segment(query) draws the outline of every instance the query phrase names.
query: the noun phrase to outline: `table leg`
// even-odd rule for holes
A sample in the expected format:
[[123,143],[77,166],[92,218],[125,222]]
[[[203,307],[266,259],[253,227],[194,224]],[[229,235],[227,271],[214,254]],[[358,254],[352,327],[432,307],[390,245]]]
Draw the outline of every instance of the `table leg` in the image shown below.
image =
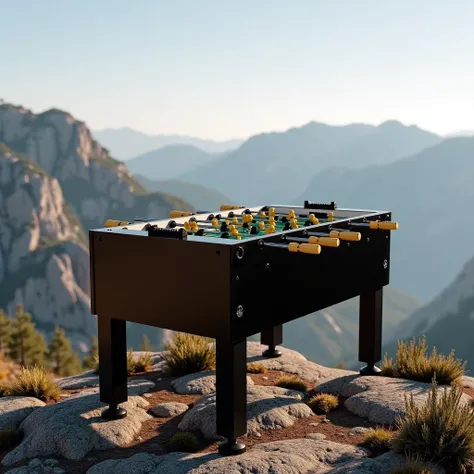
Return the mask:
[[383,287],[377,290],[364,293],[360,295],[359,322],[359,361],[366,362],[366,366],[360,369],[360,374],[365,375],[380,375],[381,369],[374,365],[382,359],[382,317]]
[[109,407],[102,412],[102,417],[110,420],[124,418],[127,414],[126,410],[118,406],[121,403],[127,401],[128,397],[127,390],[127,362],[126,339],[126,321],[98,315],[99,354],[100,398],[101,401],[109,404]]
[[236,439],[247,433],[247,390],[246,367],[246,339],[234,342],[224,338],[217,339],[216,348],[216,429],[218,435],[227,439],[219,447],[219,453],[223,455],[241,454],[246,451],[246,445]]
[[265,328],[261,333],[261,344],[268,345],[268,349],[264,351],[262,355],[265,357],[272,358],[280,357],[282,355],[281,351],[277,350],[275,347],[283,342],[283,338],[282,325],[272,326],[274,327]]

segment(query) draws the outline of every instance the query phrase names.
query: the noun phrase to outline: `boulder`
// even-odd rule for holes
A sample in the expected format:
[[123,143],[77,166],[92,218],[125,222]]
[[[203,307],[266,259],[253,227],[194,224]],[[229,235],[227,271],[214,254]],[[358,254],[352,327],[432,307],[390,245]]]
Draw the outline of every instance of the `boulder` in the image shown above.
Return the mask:
[[[409,380],[388,377],[348,375],[321,383],[315,387],[316,391],[336,394],[347,398],[344,404],[347,409],[357,415],[368,419],[373,422],[381,424],[395,424],[398,418],[405,416],[405,396],[413,395],[415,403],[420,405],[425,403],[431,390],[431,384]],[[471,398],[463,393],[462,401],[467,404]],[[451,390],[450,386],[445,389]]]
[[[247,405],[248,409],[247,424],[248,434],[258,434],[260,430],[267,430],[285,428],[293,425],[297,419],[310,417],[314,415],[313,411],[302,401],[303,395],[299,392],[278,387],[271,387],[254,385],[247,387]],[[220,439],[216,434],[216,394],[214,392],[200,398],[185,415],[178,428],[184,431],[191,431],[200,430],[206,439]]]
[[[204,395],[216,390],[216,378],[215,371],[211,371],[207,372],[202,372],[186,375],[172,381],[171,385],[177,393],[191,395],[197,394]],[[247,377],[247,385],[253,385],[254,383],[250,377]]]
[[0,398],[0,432],[4,429],[11,426],[16,427],[20,426],[24,419],[35,410],[45,406],[45,403],[38,399],[33,397],[15,396],[7,397]]
[[9,470],[6,474],[64,474],[66,471],[58,466],[58,461],[55,459],[50,459],[42,460],[38,458],[35,458],[26,465]]
[[23,442],[4,456],[2,462],[3,466],[10,466],[20,461],[34,458],[54,455],[76,460],[83,459],[88,452],[94,450],[112,449],[119,446],[124,446],[132,442],[140,430],[143,422],[151,418],[144,410],[150,405],[144,398],[137,396],[150,388],[154,384],[146,380],[134,380],[129,383],[129,391],[131,395],[126,403],[120,405],[129,412],[126,418],[111,421],[101,418],[101,412],[107,406],[100,402],[98,389],[88,389],[73,395],[55,404],[44,406],[41,410],[37,410],[32,413],[21,423],[20,428],[24,434]]
[[177,416],[185,412],[189,409],[188,405],[183,403],[173,402],[169,402],[167,403],[161,403],[157,405],[150,409],[150,412],[154,415],[158,417],[162,417],[164,418]]
[[108,460],[91,467],[86,474],[107,474],[111,472],[115,474],[159,474],[163,473],[186,474],[306,474],[312,469],[319,473],[327,472],[329,468],[352,460],[356,460],[367,456],[367,452],[362,449],[348,445],[332,442],[318,437],[314,439],[309,438],[279,441],[262,444],[253,447],[240,456],[224,457],[217,454],[203,453],[196,454],[174,453],[158,456],[151,454],[138,454],[126,459],[118,460]]

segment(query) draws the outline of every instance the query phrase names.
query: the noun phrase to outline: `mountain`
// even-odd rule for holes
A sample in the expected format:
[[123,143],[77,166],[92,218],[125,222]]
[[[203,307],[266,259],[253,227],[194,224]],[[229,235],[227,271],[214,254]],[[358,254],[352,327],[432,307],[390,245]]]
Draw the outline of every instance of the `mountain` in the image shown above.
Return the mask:
[[[333,126],[312,122],[302,127],[294,128],[282,133],[266,133],[252,137],[237,149],[228,153],[220,159],[203,165],[198,168],[185,173],[179,178],[184,181],[198,184],[218,190],[240,204],[251,205],[274,203],[284,203],[301,194],[315,174],[329,167],[338,166],[360,167],[368,165],[391,162],[420,151],[440,141],[441,137],[412,126],[408,127],[398,122],[390,121],[376,127],[362,124],[355,124],[344,126]],[[304,197],[313,201],[314,196],[308,195]]]
[[127,160],[131,158],[162,147],[170,145],[191,145],[209,153],[220,153],[237,148],[242,142],[242,140],[235,139],[223,141],[218,141],[202,139],[194,137],[178,135],[151,135],[143,133],[133,129],[124,127],[125,128],[114,129],[110,128],[94,131],[93,135],[95,139],[111,151],[112,155],[122,160]]
[[23,303],[26,310],[33,313],[37,328],[46,335],[51,334],[56,324],[64,327],[76,346],[86,350],[90,337],[96,330],[96,318],[90,313],[89,260],[86,237],[77,217],[64,200],[58,180],[50,176],[34,163],[19,156],[4,145],[0,144],[0,304],[10,315],[14,314],[17,303]]
[[372,166],[360,169],[330,169],[316,175],[302,195],[293,201],[296,205],[309,197],[315,201],[336,201],[339,207],[388,210],[393,211],[393,220],[400,222],[400,230],[393,233],[391,279],[393,285],[412,294],[425,301],[430,299],[455,276],[458,269],[471,253],[471,237],[474,232],[474,220],[469,218],[474,204],[474,137],[448,139],[413,156],[387,165]]
[[453,348],[456,352],[456,356],[468,361],[470,368],[474,367],[474,347],[472,343],[472,334],[474,330],[474,258],[471,258],[463,267],[454,280],[430,302],[416,311],[393,333],[392,339],[383,349],[392,355],[396,353],[396,340],[409,340],[415,336],[426,335],[428,347],[436,346],[440,353],[449,354]]
[[200,149],[190,145],[170,145],[159,149],[151,151],[127,161],[127,165],[131,173],[145,175],[148,179],[162,180],[173,179],[186,172],[200,166],[218,159],[222,154],[204,152]]
[[137,174],[135,177],[145,188],[151,191],[159,191],[170,195],[177,196],[187,202],[191,203],[195,209],[214,211],[219,210],[219,206],[225,203],[232,204],[230,199],[217,191],[194,184],[187,183],[177,180],[153,180]]
[[447,137],[451,137],[466,136],[474,136],[474,130],[461,130],[457,131],[447,135]]
[[56,178],[61,186],[65,200],[69,202],[79,217],[85,230],[96,227],[102,227],[107,218],[114,217],[129,219],[139,215],[165,216],[171,208],[188,209],[190,205],[176,198],[159,193],[150,194],[132,175],[125,164],[112,158],[106,149],[93,139],[86,124],[75,119],[69,114],[56,109],[52,109],[37,115],[22,107],[16,107],[9,104],[0,105],[0,140],[15,152],[20,153],[37,164],[48,174]]
[[[40,114],[34,114],[25,108],[3,103],[0,107],[0,306],[11,315],[16,303],[21,302],[45,335],[50,335],[56,324],[62,325],[78,350],[86,350],[91,335],[97,334],[95,316],[90,314],[89,259],[87,244],[87,231],[91,228],[103,227],[107,218],[133,219],[137,215],[167,216],[172,208],[192,210],[192,206],[180,199],[163,193],[148,193],[132,175],[124,164],[114,159],[94,140],[85,124],[76,120],[68,113],[53,109]],[[134,324],[130,329],[130,340],[137,340]]]

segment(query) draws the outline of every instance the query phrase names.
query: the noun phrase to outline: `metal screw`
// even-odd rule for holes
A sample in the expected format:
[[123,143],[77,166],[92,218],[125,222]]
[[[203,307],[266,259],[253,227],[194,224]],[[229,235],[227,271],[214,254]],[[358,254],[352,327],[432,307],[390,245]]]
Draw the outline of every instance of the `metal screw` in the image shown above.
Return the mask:
[[383,263],[383,268],[386,269],[387,269],[388,266],[388,262],[386,258]]
[[241,318],[243,316],[244,312],[243,306],[241,305],[240,304],[237,308],[236,314],[238,318]]
[[236,276],[236,280],[238,281],[239,280],[239,276]]
[[347,242],[347,247],[350,247],[350,242]]
[[266,263],[265,266],[266,269],[269,269],[270,265],[269,263]]
[[366,242],[369,243],[370,242],[370,238],[368,237],[367,236]]

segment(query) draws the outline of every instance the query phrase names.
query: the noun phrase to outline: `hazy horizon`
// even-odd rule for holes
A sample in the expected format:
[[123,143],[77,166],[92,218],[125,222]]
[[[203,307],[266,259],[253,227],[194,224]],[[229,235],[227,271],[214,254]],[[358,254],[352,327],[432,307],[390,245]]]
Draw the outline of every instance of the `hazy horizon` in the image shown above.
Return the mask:
[[269,0],[230,2],[178,0],[170,3],[83,0],[79,3],[58,4],[55,0],[11,2],[0,0],[0,7],[5,21],[0,32],[0,40],[9,46],[3,50],[3,63],[10,67],[2,74],[0,98],[39,111],[54,107],[66,110],[95,130],[126,127],[148,134],[177,134],[215,140],[242,139],[261,132],[284,130],[314,121],[338,125],[357,122],[372,124],[395,120],[443,135],[474,129],[474,63],[469,60],[474,49],[474,3],[470,0],[415,2],[404,0],[394,2],[335,0],[331,2]]

